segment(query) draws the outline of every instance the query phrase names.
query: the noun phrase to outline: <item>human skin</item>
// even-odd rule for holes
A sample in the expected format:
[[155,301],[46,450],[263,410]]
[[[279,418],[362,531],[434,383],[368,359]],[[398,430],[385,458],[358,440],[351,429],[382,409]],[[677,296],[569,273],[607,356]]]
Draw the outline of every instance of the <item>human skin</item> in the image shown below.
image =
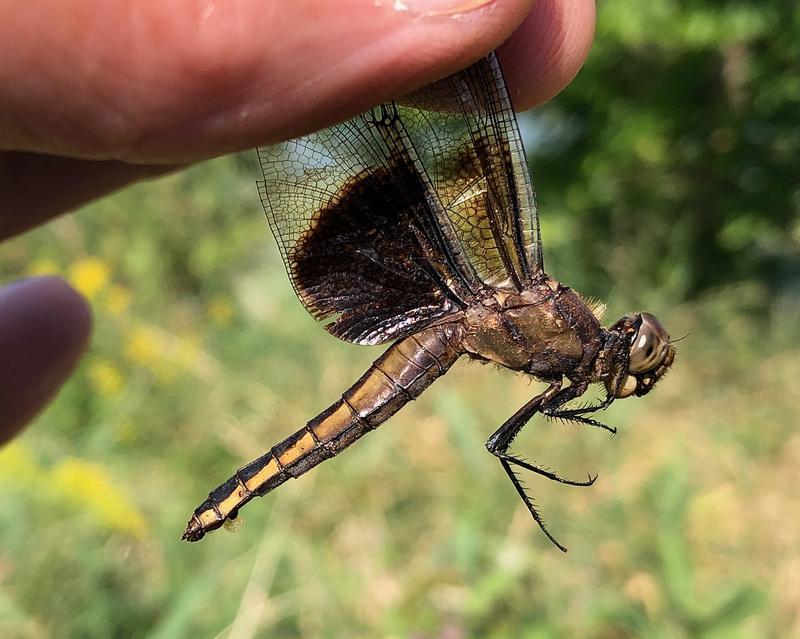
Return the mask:
[[[125,186],[212,157],[286,139],[326,126],[462,68],[503,43],[498,50],[516,110],[524,110],[552,98],[574,77],[586,57],[594,34],[594,0],[298,0],[288,3],[266,0],[141,0],[135,3],[109,3],[104,0],[41,0],[33,4],[0,0],[0,240],[6,239]],[[0,290],[0,443],[9,440],[49,402],[74,369],[89,341],[92,315],[84,299],[58,277],[27,279]]]

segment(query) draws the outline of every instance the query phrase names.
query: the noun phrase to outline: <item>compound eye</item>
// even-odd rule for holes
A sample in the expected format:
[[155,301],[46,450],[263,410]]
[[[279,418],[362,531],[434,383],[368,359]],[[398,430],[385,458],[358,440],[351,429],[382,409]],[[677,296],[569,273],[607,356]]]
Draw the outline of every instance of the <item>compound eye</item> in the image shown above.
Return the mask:
[[641,313],[642,322],[638,331],[632,341],[630,349],[629,373],[640,374],[656,369],[664,360],[669,347],[669,335],[663,327],[654,316],[648,313]]

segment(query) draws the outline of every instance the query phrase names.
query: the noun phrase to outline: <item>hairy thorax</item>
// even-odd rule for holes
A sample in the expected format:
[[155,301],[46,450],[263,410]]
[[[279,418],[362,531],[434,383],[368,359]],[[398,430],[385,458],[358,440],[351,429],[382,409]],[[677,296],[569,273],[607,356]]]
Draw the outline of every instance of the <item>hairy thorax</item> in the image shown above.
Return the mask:
[[473,358],[497,363],[513,370],[522,371],[543,379],[552,379],[590,367],[600,348],[601,325],[579,295],[545,275],[520,293],[506,293],[497,291],[465,311],[464,349]]

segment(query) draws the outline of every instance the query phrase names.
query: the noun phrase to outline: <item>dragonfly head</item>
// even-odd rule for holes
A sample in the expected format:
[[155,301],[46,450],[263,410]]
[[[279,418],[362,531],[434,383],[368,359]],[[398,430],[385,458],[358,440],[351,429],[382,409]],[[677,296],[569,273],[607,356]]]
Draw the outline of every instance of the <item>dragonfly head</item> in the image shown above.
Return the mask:
[[606,386],[609,393],[623,399],[632,395],[641,396],[647,394],[664,375],[672,364],[675,357],[675,349],[666,330],[652,314],[642,312],[625,316],[612,326],[610,331],[621,336],[628,351],[628,358],[627,374],[623,376],[615,375],[607,378]]

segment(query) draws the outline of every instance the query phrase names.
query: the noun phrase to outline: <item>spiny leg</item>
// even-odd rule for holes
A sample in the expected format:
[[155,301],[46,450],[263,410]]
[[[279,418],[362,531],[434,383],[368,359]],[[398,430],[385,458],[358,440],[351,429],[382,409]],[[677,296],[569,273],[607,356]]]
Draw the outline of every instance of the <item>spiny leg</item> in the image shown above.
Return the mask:
[[508,450],[516,437],[527,422],[538,412],[548,416],[570,419],[574,421],[616,432],[617,431],[592,419],[581,417],[579,412],[573,415],[573,411],[558,411],[559,407],[584,393],[589,384],[584,383],[572,385],[566,389],[560,390],[561,382],[553,382],[546,391],[536,396],[527,403],[498,428],[489,439],[486,444],[487,449],[496,456],[506,459],[510,462],[558,482],[573,485],[590,485],[595,481],[590,477],[589,482],[580,482],[565,479],[553,472],[508,454]]
[[[615,396],[608,394],[606,398],[601,403],[594,405],[590,404],[569,409],[565,409],[561,412],[569,413],[573,415],[584,415],[607,409],[615,400]],[[554,409],[547,409],[551,411]]]
[[511,466],[513,464],[564,484],[580,486],[587,486],[593,484],[597,477],[589,476],[588,481],[579,482],[563,478],[551,471],[532,464],[508,454],[508,450],[513,441],[524,426],[537,412],[554,411],[560,406],[585,392],[587,384],[577,384],[561,390],[561,381],[555,381],[544,392],[530,400],[500,427],[489,439],[486,444],[488,450],[499,458],[502,466],[534,519],[551,542],[562,551],[566,552],[566,548],[557,541],[547,529],[542,518]]
[[[611,393],[607,392],[606,397],[603,401],[595,405],[587,405],[570,408],[563,408],[564,404],[570,400],[568,398],[558,402],[554,401],[543,408],[541,412],[550,418],[560,419],[603,429],[611,433],[612,436],[617,433],[617,429],[609,426],[587,416],[596,412],[607,409],[617,398]],[[575,393],[574,397],[580,396],[587,388],[589,384],[583,384],[579,386],[579,392]]]
[[530,498],[527,494],[524,487],[519,479],[516,475],[506,459],[500,458],[500,463],[510,479],[520,497],[525,504],[533,518],[547,538],[560,550],[566,553],[568,549],[558,542],[549,531],[543,519]]
[[561,394],[561,381],[554,382],[543,392],[530,400],[499,427],[486,442],[487,449],[494,454],[500,453],[505,454],[513,441],[524,426],[536,413],[541,411],[545,402]]
[[603,429],[611,433],[612,436],[616,435],[617,429],[590,418],[583,416],[588,412],[595,412],[588,408],[586,409],[563,410],[549,411],[542,411],[548,418],[555,419],[559,419]]
[[[526,405],[521,412],[519,411],[502,425],[489,439],[486,444],[487,449],[502,461],[510,463],[562,484],[577,486],[591,486],[598,476],[589,476],[587,481],[571,480],[563,477],[553,471],[515,456],[508,453],[508,449],[518,433],[536,411],[534,410],[529,416],[529,411],[524,409],[530,406]],[[538,397],[531,401],[536,402]]]
[[500,459],[538,474],[556,482],[568,485],[585,487],[594,484],[598,475],[588,475],[588,479],[583,481],[567,479],[550,470],[514,456],[506,454],[497,455]]

